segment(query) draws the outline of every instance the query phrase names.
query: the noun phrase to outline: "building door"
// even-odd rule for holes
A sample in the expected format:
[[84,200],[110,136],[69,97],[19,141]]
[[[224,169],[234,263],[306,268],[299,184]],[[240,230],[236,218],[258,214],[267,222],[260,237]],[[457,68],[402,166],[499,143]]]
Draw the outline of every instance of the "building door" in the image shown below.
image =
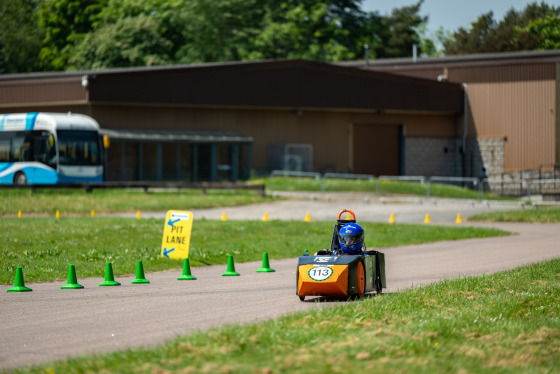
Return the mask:
[[402,129],[402,125],[364,124],[353,124],[353,142],[351,151],[353,158],[353,173],[360,174],[371,174],[376,176],[385,175],[401,175],[401,155]]

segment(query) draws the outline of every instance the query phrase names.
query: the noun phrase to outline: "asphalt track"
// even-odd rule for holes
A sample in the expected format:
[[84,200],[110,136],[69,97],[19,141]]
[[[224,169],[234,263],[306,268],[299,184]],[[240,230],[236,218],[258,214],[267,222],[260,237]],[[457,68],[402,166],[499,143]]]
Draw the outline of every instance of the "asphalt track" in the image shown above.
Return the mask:
[[[80,279],[78,270],[78,281],[86,288],[79,290],[59,290],[65,282],[28,284],[34,291],[23,293],[7,293],[8,286],[0,286],[0,371],[86,354],[107,352],[134,347],[156,345],[177,336],[226,324],[255,322],[302,310],[316,309],[336,304],[332,302],[300,302],[295,293],[296,259],[278,260],[271,258],[271,267],[277,271],[273,273],[255,273],[262,263],[235,264],[240,277],[222,277],[225,265],[191,269],[197,281],[176,281],[181,272],[145,273],[151,283],[146,285],[131,285],[132,278],[116,278],[122,285],[118,287],[98,287],[102,279]],[[482,226],[498,227],[518,234],[502,238],[476,239],[390,248],[383,250],[386,256],[388,292],[397,292],[415,285],[425,284],[447,278],[494,272],[560,256],[560,224],[478,224]],[[433,224],[453,224],[458,212],[465,218],[479,211],[520,208],[519,206],[498,204],[494,206],[476,202],[432,201],[413,201],[389,202],[354,199],[321,200],[313,198],[227,209],[228,219],[261,219],[264,212],[268,212],[270,219],[302,219],[308,211],[314,220],[333,220],[340,209],[353,208],[361,221],[386,221],[393,212],[397,222],[422,222],[426,213],[430,214]],[[224,209],[194,211],[195,218],[221,218]],[[162,212],[151,214],[155,217],[165,216]]]

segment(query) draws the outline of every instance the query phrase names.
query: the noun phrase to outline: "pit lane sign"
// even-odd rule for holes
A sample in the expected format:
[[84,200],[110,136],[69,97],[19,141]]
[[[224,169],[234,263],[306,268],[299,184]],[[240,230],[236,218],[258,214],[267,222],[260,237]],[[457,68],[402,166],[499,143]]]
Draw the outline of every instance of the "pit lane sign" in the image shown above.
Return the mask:
[[168,211],[165,220],[161,252],[161,257],[176,259],[183,259],[188,258],[190,239],[193,220],[193,214],[189,211]]

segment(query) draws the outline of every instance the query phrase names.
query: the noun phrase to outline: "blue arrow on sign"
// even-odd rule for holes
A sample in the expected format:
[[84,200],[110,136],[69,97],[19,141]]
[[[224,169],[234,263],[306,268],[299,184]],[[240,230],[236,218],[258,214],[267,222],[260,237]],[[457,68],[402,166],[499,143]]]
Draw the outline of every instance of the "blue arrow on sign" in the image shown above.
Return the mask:
[[176,223],[180,221],[180,218],[175,220],[169,219],[170,220],[166,223],[170,226],[173,227],[174,225],[174,223]]
[[170,248],[172,249],[168,250],[165,248],[164,249],[163,254],[166,258],[170,258],[168,254],[175,250],[175,248]]

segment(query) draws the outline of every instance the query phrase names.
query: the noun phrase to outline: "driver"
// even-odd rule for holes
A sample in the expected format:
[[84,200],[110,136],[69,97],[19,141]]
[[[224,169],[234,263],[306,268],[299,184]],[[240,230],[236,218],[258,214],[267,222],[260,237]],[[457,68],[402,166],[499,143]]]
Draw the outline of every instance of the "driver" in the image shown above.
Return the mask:
[[340,247],[345,254],[355,254],[362,251],[365,247],[364,246],[364,230],[359,224],[355,223],[349,223],[340,228],[338,235],[338,239]]

